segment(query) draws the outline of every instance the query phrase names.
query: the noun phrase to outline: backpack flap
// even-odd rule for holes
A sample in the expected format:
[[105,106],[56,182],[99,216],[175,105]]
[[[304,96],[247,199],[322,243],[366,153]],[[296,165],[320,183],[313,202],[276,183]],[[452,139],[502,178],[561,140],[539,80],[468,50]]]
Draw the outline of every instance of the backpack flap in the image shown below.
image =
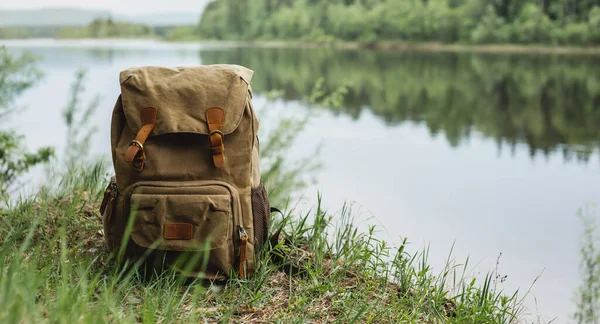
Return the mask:
[[[129,128],[138,135],[148,129],[152,129],[147,136],[152,136],[170,133],[192,133],[210,135],[211,149],[217,167],[222,167],[222,146],[223,136],[231,133],[238,127],[245,109],[245,103],[253,71],[238,65],[216,64],[203,66],[170,68],[150,66],[131,68],[120,72],[121,94],[124,114]],[[132,152],[141,160],[140,172],[143,167],[143,142],[133,140],[126,161],[130,162],[134,160]],[[152,128],[147,127],[143,117],[149,107],[156,108],[156,120]]]

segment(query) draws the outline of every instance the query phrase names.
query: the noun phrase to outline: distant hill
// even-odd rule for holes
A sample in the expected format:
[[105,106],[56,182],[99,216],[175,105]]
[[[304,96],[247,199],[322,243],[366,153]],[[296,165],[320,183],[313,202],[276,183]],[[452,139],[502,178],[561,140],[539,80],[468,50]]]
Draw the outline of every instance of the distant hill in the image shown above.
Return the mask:
[[0,26],[40,26],[57,25],[80,26],[86,25],[93,20],[97,18],[106,18],[111,16],[111,11],[91,10],[68,8],[46,8],[42,9],[34,9],[18,10],[0,9]]
[[165,12],[153,14],[128,15],[114,14],[107,10],[93,10],[69,8],[44,8],[42,9],[26,9],[20,10],[4,9],[0,9],[0,27],[46,26],[83,26],[88,24],[95,19],[112,17],[115,20],[152,25],[184,25],[197,24],[202,12],[195,13],[183,12]]

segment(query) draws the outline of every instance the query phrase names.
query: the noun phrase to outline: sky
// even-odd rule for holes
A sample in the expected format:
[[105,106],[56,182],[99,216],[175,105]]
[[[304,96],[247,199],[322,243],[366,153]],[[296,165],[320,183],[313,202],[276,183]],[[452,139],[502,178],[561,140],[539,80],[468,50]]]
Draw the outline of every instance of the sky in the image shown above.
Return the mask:
[[0,9],[36,9],[48,7],[68,7],[88,9],[93,9],[108,10],[114,13],[135,14],[170,12],[200,13],[207,0],[0,0]]

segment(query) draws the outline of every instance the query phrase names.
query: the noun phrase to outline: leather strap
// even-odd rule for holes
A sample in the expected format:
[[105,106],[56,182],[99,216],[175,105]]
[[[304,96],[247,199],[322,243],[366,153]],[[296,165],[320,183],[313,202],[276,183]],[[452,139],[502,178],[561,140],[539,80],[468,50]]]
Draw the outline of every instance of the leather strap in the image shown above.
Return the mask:
[[100,208],[100,215],[103,215],[105,211],[109,201],[112,197],[111,198],[111,193],[107,188],[104,193]]
[[134,169],[139,172],[143,169],[146,157],[144,151],[143,146],[149,135],[155,126],[157,113],[156,108],[152,107],[147,107],[142,110],[142,126],[137,134],[135,139],[130,145],[125,154],[125,162],[129,163],[134,161]]
[[239,267],[239,275],[240,279],[245,279],[247,274],[246,271],[247,248],[247,237],[242,237],[240,240],[240,246]]
[[223,109],[216,107],[211,107],[206,112],[206,118],[209,130],[209,138],[211,154],[212,154],[215,167],[219,168],[223,168],[225,163],[224,146],[222,129],[222,125],[224,117],[224,113]]

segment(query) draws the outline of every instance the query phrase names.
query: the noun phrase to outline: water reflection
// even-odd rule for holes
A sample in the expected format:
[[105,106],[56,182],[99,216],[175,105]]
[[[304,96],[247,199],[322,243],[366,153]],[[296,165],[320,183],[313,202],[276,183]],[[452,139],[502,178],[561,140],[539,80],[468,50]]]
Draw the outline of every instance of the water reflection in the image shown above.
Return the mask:
[[310,92],[317,77],[324,77],[327,92],[345,85],[351,87],[343,106],[332,110],[358,118],[363,110],[368,109],[390,125],[408,122],[425,123],[432,135],[442,133],[454,148],[467,141],[475,131],[495,140],[501,155],[507,150],[515,155],[515,145],[522,143],[527,144],[532,158],[541,155],[548,157],[551,153],[562,152],[565,161],[588,162],[591,155],[599,150],[600,137],[600,58],[553,56],[505,56],[462,54],[409,53],[314,49],[238,48],[227,50],[200,51],[202,64],[233,63],[245,65],[257,71],[253,80],[253,86],[256,91],[281,90],[285,99],[295,100]]

